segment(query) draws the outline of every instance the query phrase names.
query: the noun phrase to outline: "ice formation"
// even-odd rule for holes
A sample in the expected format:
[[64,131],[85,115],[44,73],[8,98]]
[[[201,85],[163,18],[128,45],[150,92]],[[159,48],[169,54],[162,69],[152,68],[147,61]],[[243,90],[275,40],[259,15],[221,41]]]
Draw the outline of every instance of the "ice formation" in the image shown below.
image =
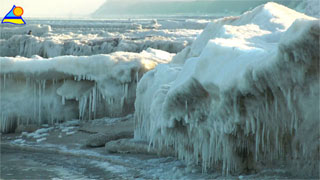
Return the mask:
[[320,33],[319,20],[297,12],[286,7],[275,3],[267,3],[237,17],[229,17],[215,20],[207,26],[193,44],[176,55],[171,63],[158,65],[155,69],[146,73],[139,82],[136,90],[135,113],[135,139],[147,139],[154,146],[173,146],[179,158],[190,162],[201,163],[204,172],[213,167],[220,168],[224,174],[243,172],[248,169],[270,166],[285,165],[287,169],[293,168],[298,175],[319,176],[319,121],[319,39]]
[[2,25],[2,26],[0,29],[0,39],[8,39],[13,36],[17,34],[26,34],[31,30],[33,35],[40,36],[42,36],[52,31],[52,30],[51,26],[47,25],[33,24],[29,25],[19,26],[14,27],[6,25]]
[[13,58],[9,57],[0,57],[0,83],[1,87],[0,100],[0,126],[1,132],[9,132],[14,130],[17,125],[22,124],[51,124],[67,120],[78,119],[85,120],[108,116],[109,117],[122,116],[133,112],[136,86],[137,82],[143,73],[153,68],[160,63],[165,63],[171,59],[173,54],[158,50],[153,49],[149,49],[140,53],[118,52],[107,55],[81,56],[77,57],[73,56],[62,56],[48,59],[44,59],[38,56],[31,58],[17,57]]
[[[135,52],[140,52],[149,48],[158,49],[173,53],[177,53],[193,42],[197,36],[208,22],[207,20],[185,20],[184,22],[175,20],[152,20],[130,20],[98,21],[77,21],[73,22],[55,21],[31,21],[30,25],[19,27],[4,27],[0,29],[0,56],[6,56],[13,57],[18,56],[31,57],[35,54],[45,58],[66,55],[74,55],[79,56],[101,54],[107,54],[118,51]],[[27,35],[29,30],[32,30],[32,35]],[[38,25],[38,23],[43,23],[43,25]]]
[[103,38],[98,38],[94,35],[90,35],[80,40],[76,40],[72,37],[68,36],[61,37],[40,37],[24,35],[15,35],[9,39],[0,41],[0,56],[6,56],[13,57],[18,56],[31,57],[34,55],[38,55],[45,58],[51,57],[55,57],[63,55],[75,55],[79,56],[101,54],[107,54],[118,51],[134,52],[138,53],[149,48],[158,49],[173,53],[176,53],[180,51],[184,48],[191,42],[186,39],[182,39],[176,42],[176,39],[161,37],[133,38],[127,37],[121,38],[117,37]]

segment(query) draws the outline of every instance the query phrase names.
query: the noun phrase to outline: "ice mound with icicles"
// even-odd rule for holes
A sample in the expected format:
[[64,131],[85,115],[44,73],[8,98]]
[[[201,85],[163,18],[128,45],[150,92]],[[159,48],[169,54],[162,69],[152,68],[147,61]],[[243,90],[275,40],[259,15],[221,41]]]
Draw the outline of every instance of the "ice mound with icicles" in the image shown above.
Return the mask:
[[135,96],[136,85],[142,74],[149,70],[154,68],[158,63],[166,63],[171,60],[173,54],[158,50],[153,49],[149,49],[140,53],[118,52],[107,55],[81,56],[62,56],[48,59],[44,59],[38,56],[31,58],[15,57],[17,58],[5,57],[0,57],[0,85],[1,89],[0,103],[1,107],[0,116],[0,126],[1,132],[9,132],[14,131],[15,127],[20,124],[50,124],[73,119],[87,120],[102,117],[112,117],[123,116],[133,112]]
[[229,17],[215,20],[207,26],[193,44],[176,55],[171,63],[158,65],[155,69],[146,73],[139,82],[136,90],[135,113],[135,138],[149,140],[152,145],[156,147],[170,146],[174,148],[179,158],[195,163],[201,163],[204,171],[220,167],[223,174],[243,172],[247,170],[257,170],[264,167],[284,167],[298,175],[314,177],[319,175],[319,128],[320,124],[319,111],[319,42],[320,31],[319,20],[305,15],[275,3],[267,3],[237,17]]

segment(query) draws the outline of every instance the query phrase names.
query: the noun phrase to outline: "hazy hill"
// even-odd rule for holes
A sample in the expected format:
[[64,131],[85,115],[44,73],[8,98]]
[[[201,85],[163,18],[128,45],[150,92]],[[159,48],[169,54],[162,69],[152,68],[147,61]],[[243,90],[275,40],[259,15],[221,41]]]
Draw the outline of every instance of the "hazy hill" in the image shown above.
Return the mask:
[[[232,15],[238,15],[257,6],[268,2],[267,0],[245,1],[235,0],[231,0],[224,1],[220,0],[214,1],[207,0],[191,1],[184,0],[166,1],[156,1],[146,0],[130,1],[126,0],[118,1],[112,1],[108,0],[97,11],[92,14],[92,16],[98,18],[110,16],[115,16],[119,15],[124,16],[129,15],[144,15],[148,16],[159,15],[215,15],[219,16]],[[278,0],[274,1],[287,6],[287,7],[294,8],[298,6],[303,1]]]

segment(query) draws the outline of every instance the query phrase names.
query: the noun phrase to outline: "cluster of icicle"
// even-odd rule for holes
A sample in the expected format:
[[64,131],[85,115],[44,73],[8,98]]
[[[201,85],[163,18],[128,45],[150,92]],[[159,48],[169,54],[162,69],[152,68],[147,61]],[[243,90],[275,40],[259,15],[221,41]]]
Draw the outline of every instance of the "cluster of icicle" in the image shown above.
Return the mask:
[[[320,28],[318,20],[297,20],[282,36],[282,40],[277,44],[276,51],[265,54],[262,61],[246,69],[243,81],[235,81],[229,88],[222,88],[210,82],[215,78],[208,76],[211,68],[199,70],[201,58],[205,58],[208,53],[204,52],[197,59],[191,58],[182,66],[173,64],[161,65],[143,76],[138,85],[135,106],[135,138],[149,140],[150,144],[156,147],[173,147],[178,157],[188,162],[201,163],[204,171],[214,168],[221,168],[222,174],[239,173],[249,169],[260,169],[257,167],[279,167],[279,163],[289,169],[293,168],[296,174],[309,177],[319,176],[320,123],[319,116],[319,44]],[[226,19],[235,24],[240,24],[245,15],[254,20],[263,17],[248,13],[240,18]],[[238,51],[229,47],[227,56]],[[204,30],[203,34],[218,30]],[[210,62],[210,55],[207,60],[201,62]],[[275,6],[279,5],[269,4],[266,6]]]
[[[2,133],[13,132],[18,125],[35,124],[53,124],[74,119],[87,120],[104,117],[117,117],[124,116],[133,112],[134,108],[135,92],[137,82],[146,71],[153,68],[158,63],[167,61],[153,54],[162,52],[150,49],[139,54],[122,52],[109,55],[100,55],[85,57],[76,57],[68,56],[49,59],[31,59],[19,57],[15,58],[4,57],[0,58],[0,129]],[[170,58],[170,53],[163,52],[166,55]]]
[[[129,83],[120,84],[115,86],[117,93],[106,95],[98,82],[84,78],[76,81],[69,79],[70,77],[63,77],[60,79],[49,79],[41,80],[28,77],[24,77],[22,78],[15,74],[1,74],[1,100],[3,101],[1,104],[1,109],[0,126],[1,132],[12,132],[18,125],[22,124],[26,125],[31,124],[35,124],[39,125],[44,124],[54,124],[65,121],[74,119],[87,120],[108,116],[109,117],[119,117],[133,112],[133,104],[135,95],[135,91],[130,91],[129,88],[134,90],[136,86],[136,80]],[[135,72],[137,77],[141,76],[140,72]],[[18,88],[13,90],[12,88]]]

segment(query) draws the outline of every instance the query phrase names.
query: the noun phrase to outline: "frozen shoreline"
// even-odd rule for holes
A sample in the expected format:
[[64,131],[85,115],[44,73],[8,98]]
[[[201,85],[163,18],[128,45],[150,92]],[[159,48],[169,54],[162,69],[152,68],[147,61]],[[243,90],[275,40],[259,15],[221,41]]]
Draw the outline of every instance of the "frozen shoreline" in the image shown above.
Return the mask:
[[[130,117],[94,120],[85,124],[78,126],[75,121],[58,125],[47,131],[47,127],[37,130],[42,134],[46,133],[46,140],[42,141],[36,141],[42,137],[33,135],[28,137],[26,133],[2,134],[0,147],[1,149],[1,164],[7,164],[1,167],[1,178],[26,178],[30,179],[57,178],[63,179],[67,177],[72,179],[85,178],[91,178],[95,179],[104,178],[115,178],[166,179],[225,179],[226,177],[214,170],[212,172],[203,174],[200,166],[188,164],[169,156],[161,157],[155,154],[127,153],[128,152],[116,153],[110,153],[106,151],[105,147],[97,148],[89,148],[84,146],[85,142],[92,133],[103,133],[101,126],[102,121],[109,123],[103,123],[106,129],[116,127],[123,122],[128,121],[132,121],[132,115],[130,120]],[[242,178],[246,179],[295,178],[287,172],[281,169],[276,169],[270,168],[258,173],[253,173],[249,175],[233,176],[228,176],[227,179],[237,179]],[[88,126],[91,132],[84,132],[82,128],[88,129]],[[132,127],[129,127],[133,131]]]
[[[0,57],[0,128],[3,148],[21,151],[20,155],[29,150],[43,153],[52,152],[58,159],[70,154],[75,161],[83,155],[87,159],[94,159],[91,164],[108,172],[118,173],[117,166],[123,174],[120,178],[136,177],[150,179],[157,178],[162,179],[175,178],[179,179],[246,178],[319,178],[319,143],[320,133],[314,129],[319,126],[319,42],[320,32],[319,19],[307,16],[275,3],[267,3],[239,16],[216,19],[210,22],[206,19],[200,20],[191,19],[145,20],[100,21],[84,26],[85,22],[80,21],[65,25],[63,21],[46,22],[48,25],[31,25],[24,28],[1,28],[0,55],[13,57]],[[154,154],[176,155],[177,159],[172,157],[160,158]],[[33,35],[20,34],[31,28],[35,31]],[[9,157],[11,152],[5,151],[4,155]],[[76,56],[60,56],[72,54]],[[115,155],[109,152],[121,153]]]

